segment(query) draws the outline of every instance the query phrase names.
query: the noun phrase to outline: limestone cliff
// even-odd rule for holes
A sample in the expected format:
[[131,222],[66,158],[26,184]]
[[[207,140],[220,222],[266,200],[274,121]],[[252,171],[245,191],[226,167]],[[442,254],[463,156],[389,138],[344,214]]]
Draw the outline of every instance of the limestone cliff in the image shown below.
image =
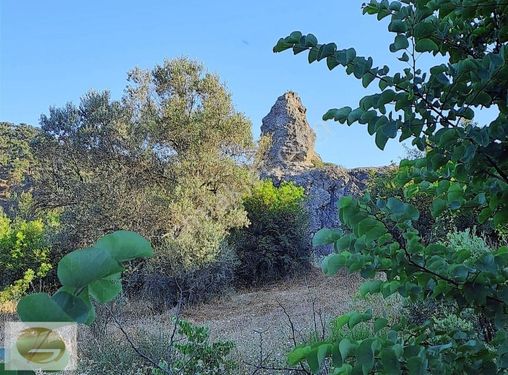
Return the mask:
[[[293,92],[288,92],[278,98],[268,115],[262,119],[261,136],[270,137],[270,142],[260,165],[260,174],[262,178],[270,178],[277,184],[283,181],[292,181],[296,184],[305,188],[308,197],[306,207],[310,215],[310,230],[312,234],[324,227],[336,227],[340,225],[336,204],[340,197],[347,195],[355,195],[364,190],[370,168],[361,168],[348,170],[328,163],[324,164],[315,150],[315,135],[306,118],[306,110],[297,94]],[[330,248],[321,250],[327,252]]]

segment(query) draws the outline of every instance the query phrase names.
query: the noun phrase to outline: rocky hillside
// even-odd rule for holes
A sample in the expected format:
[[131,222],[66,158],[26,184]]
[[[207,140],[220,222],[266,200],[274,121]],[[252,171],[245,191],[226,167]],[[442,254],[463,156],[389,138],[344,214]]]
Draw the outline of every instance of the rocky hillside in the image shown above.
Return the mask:
[[311,218],[310,229],[311,234],[324,227],[336,227],[340,224],[338,219],[336,203],[344,195],[355,195],[364,190],[369,173],[374,168],[358,168],[349,170],[329,163],[324,164],[315,149],[315,135],[306,118],[306,110],[297,94],[293,92],[288,92],[278,98],[268,114],[262,119],[261,134],[270,141],[260,166],[260,175],[264,178],[270,178],[277,184],[283,181],[291,181],[305,188],[308,197],[307,206]]

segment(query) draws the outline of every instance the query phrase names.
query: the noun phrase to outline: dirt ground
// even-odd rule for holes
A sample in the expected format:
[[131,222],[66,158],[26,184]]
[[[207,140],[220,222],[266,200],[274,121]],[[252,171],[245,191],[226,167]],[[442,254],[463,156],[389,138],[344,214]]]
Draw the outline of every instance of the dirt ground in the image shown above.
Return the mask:
[[[231,340],[236,346],[233,356],[240,364],[239,374],[288,374],[292,372],[270,370],[256,371],[256,366],[277,367],[287,366],[286,355],[296,343],[306,342],[329,331],[329,323],[335,317],[353,309],[364,309],[370,303],[375,309],[376,303],[360,301],[355,296],[362,281],[361,277],[344,273],[331,277],[324,276],[320,269],[314,269],[298,277],[261,288],[255,288],[233,291],[202,304],[189,306],[181,312],[181,317],[197,324],[208,326],[212,339]],[[132,336],[134,343],[148,334],[169,334],[172,330],[172,319],[176,310],[156,314],[153,308],[141,301],[124,301],[117,311],[123,326]],[[92,331],[88,327],[80,328],[81,345],[89,346]],[[120,330],[110,321],[105,321],[105,329],[109,335],[121,336]]]
[[[236,344],[235,357],[242,363],[243,373],[251,373],[252,365],[279,366],[285,365],[286,354],[295,344],[310,340],[316,332],[319,337],[328,330],[331,319],[348,311],[353,307],[356,293],[362,278],[356,275],[342,274],[332,277],[324,276],[320,269],[313,269],[308,273],[295,278],[261,288],[242,290],[238,290],[205,303],[188,307],[181,313],[182,317],[195,323],[209,327],[212,339],[231,340]],[[124,323],[132,328],[142,326],[146,330],[155,332],[162,329],[169,329],[171,313],[158,315],[143,313],[137,308],[132,317],[128,312]],[[256,373],[274,373],[269,371]]]

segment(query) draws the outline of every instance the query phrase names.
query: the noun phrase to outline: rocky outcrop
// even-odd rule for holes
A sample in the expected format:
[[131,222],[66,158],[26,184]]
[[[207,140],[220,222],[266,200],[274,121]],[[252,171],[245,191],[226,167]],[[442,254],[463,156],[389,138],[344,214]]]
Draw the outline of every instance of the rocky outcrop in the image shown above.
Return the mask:
[[[310,215],[310,229],[311,235],[323,227],[336,227],[340,225],[336,203],[343,195],[357,195],[363,191],[371,168],[360,168],[348,170],[328,163],[324,164],[315,150],[315,135],[306,118],[306,110],[297,94],[293,92],[287,92],[278,99],[267,116],[263,120],[261,131],[262,137],[269,137],[270,141],[260,166],[260,174],[262,178],[270,178],[277,184],[283,181],[291,181],[300,186],[304,187],[307,195],[306,208]],[[328,248],[319,251],[326,252],[332,250]]]
[[263,118],[261,129],[262,135],[270,138],[270,146],[265,155],[263,170],[270,175],[274,176],[278,175],[283,176],[289,171],[295,172],[307,170],[321,163],[321,159],[316,153],[314,147],[316,137],[314,132],[307,122],[306,114],[306,110],[297,94],[293,92],[288,92],[278,98],[268,114]]

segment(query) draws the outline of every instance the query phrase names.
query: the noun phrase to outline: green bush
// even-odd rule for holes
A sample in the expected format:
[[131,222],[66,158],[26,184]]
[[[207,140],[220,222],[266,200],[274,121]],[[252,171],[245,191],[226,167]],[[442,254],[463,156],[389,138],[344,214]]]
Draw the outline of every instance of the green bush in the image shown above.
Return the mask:
[[[196,374],[213,375],[232,374],[237,366],[236,362],[228,357],[235,346],[233,342],[227,341],[219,341],[210,343],[209,330],[207,327],[193,325],[189,322],[184,320],[177,321],[180,340],[174,344],[175,353],[170,361],[161,361],[160,366],[170,374],[181,375],[192,375]],[[164,375],[160,369],[154,368],[151,375]]]
[[9,219],[4,213],[0,211],[0,263],[2,270],[0,277],[0,302],[17,299],[24,295],[36,281],[41,281],[48,273],[52,268],[51,257],[48,236],[54,224],[38,219],[29,221],[20,219],[16,220]]
[[282,183],[278,188],[271,181],[267,180],[259,183],[253,190],[252,194],[243,201],[250,223],[249,227],[236,230],[231,234],[230,241],[234,244],[240,263],[237,270],[238,279],[241,283],[252,284],[259,284],[280,279],[308,266],[310,255],[308,224],[308,215],[302,205],[305,198],[304,189],[289,182]]
[[447,234],[446,241],[447,245],[452,248],[457,252],[462,251],[468,251],[470,255],[464,262],[470,264],[475,262],[481,257],[487,254],[492,253],[492,249],[489,247],[484,238],[475,235],[472,230],[468,228],[466,230],[458,232],[451,232]]
[[178,320],[175,334],[173,334],[173,326],[161,326],[155,331],[140,327],[135,330],[129,329],[129,335],[137,349],[161,367],[164,372],[137,354],[123,335],[117,334],[112,330],[97,337],[89,334],[83,335],[80,347],[78,370],[78,374],[109,374],[136,375],[141,374],[164,375],[168,374],[181,375],[189,375],[200,374],[205,375],[234,374],[238,364],[230,357],[231,352],[235,346],[233,342],[217,340],[211,341],[208,327],[198,326],[184,320]]

